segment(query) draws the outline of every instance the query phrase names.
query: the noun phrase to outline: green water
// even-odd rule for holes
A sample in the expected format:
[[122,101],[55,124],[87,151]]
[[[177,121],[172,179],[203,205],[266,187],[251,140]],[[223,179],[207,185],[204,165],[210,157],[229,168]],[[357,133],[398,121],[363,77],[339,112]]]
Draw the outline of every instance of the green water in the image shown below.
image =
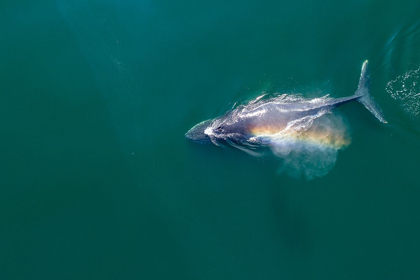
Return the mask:
[[[55,1],[3,1],[0,5],[0,129],[0,279],[361,279],[420,279],[420,153],[419,138],[420,78],[415,72],[420,66],[420,4],[419,0],[387,1],[164,1],[139,0]],[[220,115],[235,102],[254,97],[263,90],[270,92],[317,92],[338,97],[348,96],[356,90],[362,61],[370,60],[372,84],[371,91],[390,124],[384,126],[359,104],[347,104],[336,111],[346,118],[352,141],[349,147],[339,152],[335,166],[326,176],[309,181],[278,174],[279,162],[274,158],[254,158],[238,150],[188,143],[183,134],[196,123]]]

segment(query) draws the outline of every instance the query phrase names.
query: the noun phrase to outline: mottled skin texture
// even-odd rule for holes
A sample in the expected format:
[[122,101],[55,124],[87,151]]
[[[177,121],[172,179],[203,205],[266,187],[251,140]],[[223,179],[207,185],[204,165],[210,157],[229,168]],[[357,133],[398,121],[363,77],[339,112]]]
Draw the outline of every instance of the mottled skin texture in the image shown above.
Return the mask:
[[246,104],[233,109],[222,116],[215,119],[200,123],[185,134],[187,138],[196,142],[204,143],[208,143],[212,142],[217,145],[219,141],[225,141],[229,143],[241,144],[262,145],[267,144],[260,139],[266,139],[268,135],[276,135],[283,133],[300,133],[309,129],[315,119],[329,112],[334,108],[345,103],[356,100],[360,102],[382,122],[386,122],[380,109],[368,92],[369,78],[367,67],[367,60],[363,65],[358,89],[354,95],[347,97],[334,99],[327,96],[310,100],[301,98],[295,98],[285,95],[278,96],[266,99],[262,96]]
[[[313,117],[327,112],[337,106],[356,99],[360,97],[355,95],[350,97],[334,99],[301,100],[295,103],[283,103],[275,98],[264,100],[257,103],[251,103],[234,109],[228,112],[224,115],[211,121],[207,127],[201,132],[208,137],[207,141],[204,136],[197,142],[210,142],[210,137],[214,137],[218,140],[229,140],[242,143],[256,136],[256,132],[263,134],[271,134],[283,131],[291,122],[309,117]],[[198,128],[195,127],[187,133],[187,138],[194,140],[189,137],[194,130],[198,136],[197,130],[202,129],[202,127]]]

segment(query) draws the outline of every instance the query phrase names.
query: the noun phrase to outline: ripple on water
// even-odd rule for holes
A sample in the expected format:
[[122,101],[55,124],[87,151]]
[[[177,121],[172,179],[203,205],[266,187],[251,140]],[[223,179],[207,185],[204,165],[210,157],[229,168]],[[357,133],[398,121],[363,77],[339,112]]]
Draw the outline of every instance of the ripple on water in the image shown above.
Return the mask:
[[401,75],[387,83],[386,90],[391,96],[391,97],[397,101],[404,111],[410,118],[417,119],[420,117],[420,68],[408,71],[403,75]]

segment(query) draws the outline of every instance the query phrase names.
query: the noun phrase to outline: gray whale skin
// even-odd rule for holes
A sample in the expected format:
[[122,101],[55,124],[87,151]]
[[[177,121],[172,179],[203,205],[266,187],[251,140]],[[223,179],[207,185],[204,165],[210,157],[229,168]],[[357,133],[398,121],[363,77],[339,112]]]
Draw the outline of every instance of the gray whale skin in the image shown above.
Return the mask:
[[[313,120],[336,107],[352,101],[357,101],[361,103],[382,123],[387,123],[380,108],[369,93],[369,88],[370,80],[368,70],[368,61],[363,62],[358,88],[354,95],[341,98],[320,98],[311,100],[307,100],[298,99],[294,102],[286,102],[273,98],[264,99],[260,97],[244,105],[241,105],[227,112],[223,115],[215,119],[202,121],[190,129],[185,135],[186,138],[197,143],[214,143],[216,146],[222,143],[227,143],[238,148],[246,147],[254,149],[256,147],[267,146],[271,140],[267,135],[267,131],[278,136],[285,135],[291,131],[298,131],[311,125]],[[262,130],[264,133],[257,132]]]

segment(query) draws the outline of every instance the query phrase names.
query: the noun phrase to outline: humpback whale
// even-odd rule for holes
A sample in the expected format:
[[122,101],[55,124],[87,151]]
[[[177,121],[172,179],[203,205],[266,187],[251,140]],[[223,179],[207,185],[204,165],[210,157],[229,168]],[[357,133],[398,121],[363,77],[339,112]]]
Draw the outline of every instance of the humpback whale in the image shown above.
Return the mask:
[[200,143],[212,143],[219,146],[227,144],[254,155],[258,155],[258,149],[266,147],[275,148],[277,152],[281,146],[281,152],[292,150],[302,146],[298,143],[305,143],[306,147],[313,145],[327,146],[336,150],[348,144],[341,129],[337,129],[337,125],[321,122],[323,116],[331,114],[334,108],[353,101],[358,101],[376,117],[381,123],[387,123],[381,109],[369,93],[370,80],[367,59],[362,66],[358,87],[355,93],[351,96],[339,98],[332,98],[328,95],[313,99],[308,99],[298,96],[284,94],[271,97],[263,95],[245,104],[239,105],[217,118],[200,122],[189,130],[184,136],[188,139]]

